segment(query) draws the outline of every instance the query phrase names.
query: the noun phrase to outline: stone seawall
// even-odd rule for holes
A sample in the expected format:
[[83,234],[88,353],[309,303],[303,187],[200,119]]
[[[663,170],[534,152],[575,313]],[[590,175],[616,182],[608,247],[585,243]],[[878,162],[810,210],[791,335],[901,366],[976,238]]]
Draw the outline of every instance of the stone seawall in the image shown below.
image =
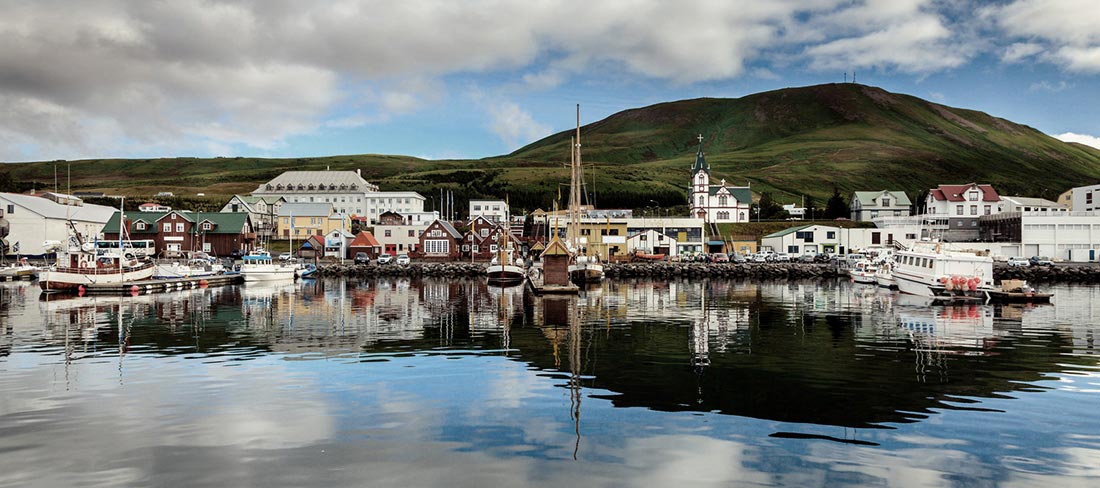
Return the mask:
[[994,269],[994,276],[996,280],[1009,279],[1021,279],[1026,280],[1030,283],[1081,283],[1085,284],[1100,283],[1100,266],[1086,265],[1061,264],[1053,266],[1010,267],[997,264]]
[[[789,263],[757,263],[735,264],[695,263],[614,263],[605,265],[605,274],[609,279],[624,278],[670,278],[697,277],[726,278],[786,279],[830,278],[844,276],[829,264]],[[319,277],[364,277],[387,276],[430,277],[475,277],[484,275],[487,265],[483,263],[414,263],[410,265],[366,265],[338,264],[321,266],[316,273]],[[1059,265],[1051,267],[1008,267],[997,263],[994,268],[994,280],[1011,279],[1021,279],[1037,283],[1100,283],[1100,266],[1082,265]]]

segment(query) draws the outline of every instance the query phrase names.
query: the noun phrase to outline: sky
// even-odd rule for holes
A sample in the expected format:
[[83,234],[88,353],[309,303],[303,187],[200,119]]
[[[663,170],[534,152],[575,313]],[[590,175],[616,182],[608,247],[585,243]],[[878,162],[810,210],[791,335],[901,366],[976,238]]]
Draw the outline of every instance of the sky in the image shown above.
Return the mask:
[[575,104],[581,104],[581,123],[593,122],[623,110],[668,101],[702,97],[737,97],[768,90],[851,80],[953,106],[979,110],[1030,126],[1060,139],[1100,146],[1100,4],[1095,0],[701,0],[697,1],[627,0],[601,1],[549,0],[314,0],[0,0],[0,162],[118,157],[231,156],[294,157],[373,153],[410,155],[429,159],[478,158],[503,154],[575,124]]

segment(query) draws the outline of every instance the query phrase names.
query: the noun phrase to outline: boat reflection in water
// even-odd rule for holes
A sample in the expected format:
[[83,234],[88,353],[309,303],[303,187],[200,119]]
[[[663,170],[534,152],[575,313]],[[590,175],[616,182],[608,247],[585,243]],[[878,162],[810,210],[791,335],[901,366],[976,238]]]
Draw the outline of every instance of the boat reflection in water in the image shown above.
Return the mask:
[[[355,486],[383,471],[392,485],[457,484],[677,484],[698,475],[719,483],[799,484],[807,480],[856,479],[866,485],[915,476],[932,484],[987,484],[1024,479],[1064,486],[1091,477],[1087,461],[1100,454],[1100,441],[1081,433],[1100,431],[1094,382],[1100,376],[1094,339],[1100,310],[1100,287],[1060,287],[1055,306],[930,306],[884,290],[836,282],[641,281],[613,280],[570,297],[534,297],[521,287],[489,287],[484,281],[389,278],[365,281],[322,280],[234,286],[131,297],[93,297],[35,301],[17,287],[4,287],[0,313],[0,383],[13,401],[0,403],[1,451],[20,454],[18,465],[0,463],[15,480],[40,479],[43,484],[72,485],[87,471],[46,464],[47,452],[132,470],[136,480],[181,481],[204,471],[223,484],[292,484],[306,474],[339,486]],[[170,451],[173,467],[151,461],[142,452]],[[15,427],[31,415],[48,420],[32,431]],[[221,468],[212,459],[235,460]]]

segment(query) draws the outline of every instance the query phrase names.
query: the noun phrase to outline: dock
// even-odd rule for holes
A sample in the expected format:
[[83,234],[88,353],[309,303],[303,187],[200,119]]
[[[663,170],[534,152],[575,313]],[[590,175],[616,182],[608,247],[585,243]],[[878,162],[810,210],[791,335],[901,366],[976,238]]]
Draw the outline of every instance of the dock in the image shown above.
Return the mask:
[[83,294],[112,295],[123,295],[152,293],[183,289],[212,287],[229,285],[243,282],[243,276],[238,273],[196,277],[142,280],[123,283],[87,285],[83,287]]
[[578,294],[580,289],[577,285],[570,283],[563,285],[549,285],[544,283],[541,273],[535,273],[536,277],[529,273],[526,278],[526,285],[537,295],[553,295]]

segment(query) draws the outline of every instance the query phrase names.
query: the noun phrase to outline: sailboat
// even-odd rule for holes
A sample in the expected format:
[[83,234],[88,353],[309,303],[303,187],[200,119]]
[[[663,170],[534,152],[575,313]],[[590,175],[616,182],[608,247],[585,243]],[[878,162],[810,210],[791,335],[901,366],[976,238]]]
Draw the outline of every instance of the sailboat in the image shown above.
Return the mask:
[[510,284],[517,284],[523,281],[525,273],[523,268],[513,263],[513,254],[512,241],[507,233],[507,228],[500,230],[500,236],[498,240],[498,256],[494,257],[493,261],[486,271],[489,284],[498,284],[502,286]]
[[126,249],[122,242],[126,233],[125,222],[124,205],[120,205],[119,224],[119,244],[116,250],[106,249],[102,254],[93,242],[83,242],[80,235],[69,221],[73,236],[66,251],[61,252],[60,243],[55,241],[47,248],[47,252],[57,252],[57,262],[47,270],[42,271],[39,276],[40,287],[45,292],[74,291],[88,285],[119,284],[148,279],[154,274],[155,268],[154,263],[147,258],[137,258]]
[[572,143],[571,164],[570,194],[568,211],[570,220],[567,229],[567,235],[574,254],[568,267],[570,279],[579,284],[599,282],[604,279],[604,270],[598,256],[587,255],[587,246],[581,246],[579,242],[581,203],[581,186],[580,127],[579,104],[577,104],[577,113],[576,135]]

